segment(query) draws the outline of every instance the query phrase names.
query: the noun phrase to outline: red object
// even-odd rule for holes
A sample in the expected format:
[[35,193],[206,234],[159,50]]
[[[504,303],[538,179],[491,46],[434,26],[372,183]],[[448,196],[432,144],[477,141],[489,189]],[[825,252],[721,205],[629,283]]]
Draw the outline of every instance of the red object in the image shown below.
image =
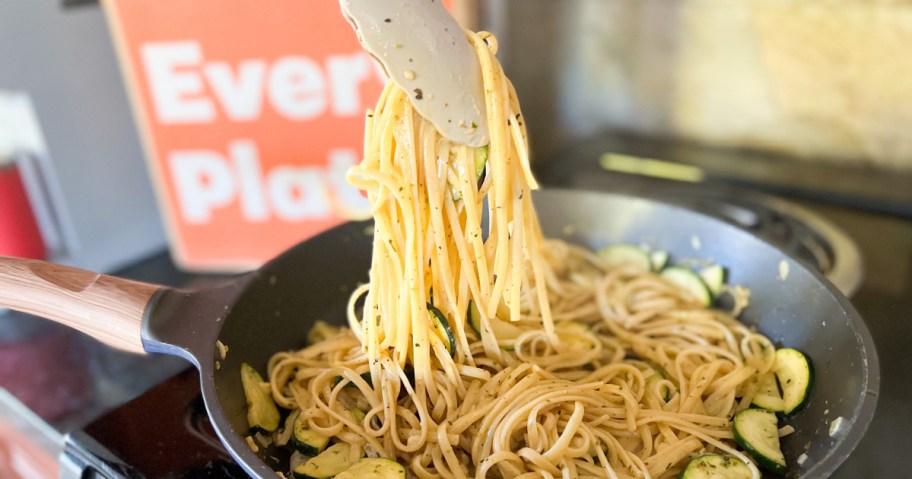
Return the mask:
[[57,459],[28,438],[25,434],[14,426],[0,418],[0,477],[7,479],[55,479],[60,477],[60,469]]
[[44,259],[46,255],[46,248],[37,224],[17,167],[13,165],[5,168],[0,168],[0,256],[12,256],[36,259]]
[[[306,238],[354,217],[369,217],[370,205],[345,179],[347,169],[361,160],[365,111],[375,106],[386,77],[358,42],[356,34],[340,12],[339,2],[287,0],[221,0],[214,3],[196,0],[109,0],[104,4],[144,139],[151,170],[176,262],[184,268],[210,270],[250,270]],[[442,1],[455,6],[455,0]]]

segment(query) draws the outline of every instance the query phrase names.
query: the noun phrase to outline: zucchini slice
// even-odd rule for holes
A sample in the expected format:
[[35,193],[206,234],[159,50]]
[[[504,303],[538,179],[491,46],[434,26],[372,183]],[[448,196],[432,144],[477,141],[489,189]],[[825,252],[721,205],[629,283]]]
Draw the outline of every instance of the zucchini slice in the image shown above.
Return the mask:
[[480,185],[483,175],[485,171],[488,157],[488,145],[478,148],[476,148],[474,152],[475,168],[475,174],[477,183]]
[[667,402],[671,400],[672,394],[670,387],[666,384],[657,385],[659,382],[667,379],[661,371],[655,369],[654,373],[646,378],[646,388],[652,389],[657,387],[659,395]]
[[384,458],[364,458],[350,468],[335,476],[336,479],[405,479],[406,475],[405,467],[393,460]]
[[618,244],[606,247],[598,251],[598,256],[602,258],[607,265],[612,266],[618,266],[624,264],[630,264],[647,271],[652,270],[652,261],[649,254],[640,247],[630,244]]
[[[511,322],[505,321],[492,317],[489,321],[491,332],[496,338],[500,347],[505,350],[513,350],[512,343],[522,334],[523,330]],[[472,300],[470,299],[467,314],[470,325],[477,334],[481,337],[481,317],[480,312]]]
[[348,469],[354,465],[363,457],[364,453],[362,449],[355,451],[353,446],[347,443],[339,443],[331,446],[315,457],[308,460],[291,471],[296,479],[326,479],[331,478]]
[[289,462],[290,464],[290,469],[293,470],[303,465],[303,464],[310,458],[300,452],[296,451],[291,454]]
[[710,306],[712,302],[712,295],[710,290],[701,278],[691,270],[680,267],[667,267],[660,274],[661,277],[686,292],[688,296],[703,305]]
[[268,388],[262,387],[267,384],[255,369],[247,363],[241,363],[241,380],[247,403],[247,419],[250,427],[269,433],[273,432],[278,428],[280,420],[280,414]]
[[651,390],[657,387],[659,396],[666,402],[670,400],[672,395],[672,392],[669,386],[665,384],[657,386],[659,382],[668,379],[661,368],[644,361],[637,361],[635,365],[643,374],[645,381],[645,387]]
[[[483,175],[485,171],[488,155],[488,145],[474,149],[474,173],[476,181],[476,185],[480,188],[482,181]],[[452,201],[456,202],[462,199],[462,192],[451,182],[449,182],[450,192]]]
[[716,454],[706,454],[691,459],[681,475],[680,479],[751,479],[753,476],[752,471],[746,463],[733,457]]
[[366,416],[366,413],[358,407],[353,407],[351,411],[356,421],[360,424],[362,424]]
[[666,251],[655,251],[650,254],[651,265],[653,271],[660,271],[665,268],[668,263],[669,257],[669,253]]
[[776,350],[773,369],[760,378],[758,392],[753,399],[752,403],[757,406],[775,412],[781,412],[787,415],[800,411],[807,404],[814,381],[814,371],[812,361],[803,353],[790,347]]
[[726,270],[722,266],[716,265],[711,265],[700,270],[699,275],[714,297],[719,295],[725,282]]
[[[361,374],[360,377],[370,385],[372,384],[372,378],[371,373],[372,372],[368,371]],[[333,387],[334,387],[344,380],[343,376],[340,375],[335,377],[333,381]],[[355,388],[357,387],[354,382],[349,382],[343,387],[348,388]]]
[[446,349],[449,353],[451,357],[455,357],[456,349],[456,339],[454,334],[445,315],[438,309],[428,302],[427,306],[430,322],[432,326],[432,331],[443,343]]
[[318,433],[309,428],[303,414],[300,414],[296,419],[293,426],[292,442],[297,450],[304,454],[311,456],[315,456],[321,453],[326,448],[331,438]]
[[589,325],[575,320],[570,320],[556,323],[555,327],[557,336],[570,347],[580,350],[589,350],[598,340],[593,334]]
[[332,326],[322,320],[318,320],[313,325],[307,335],[308,344],[313,345],[335,336],[340,332],[340,327]]
[[757,408],[748,408],[736,414],[733,420],[733,430],[735,441],[742,448],[763,468],[778,475],[784,475],[788,472],[784,456],[780,448],[778,425],[776,413]]

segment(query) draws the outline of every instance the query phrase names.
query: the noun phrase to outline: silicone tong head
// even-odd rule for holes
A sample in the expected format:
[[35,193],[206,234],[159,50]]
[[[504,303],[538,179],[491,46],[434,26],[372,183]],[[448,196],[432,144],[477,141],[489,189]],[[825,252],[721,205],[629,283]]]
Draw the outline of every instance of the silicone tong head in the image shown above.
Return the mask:
[[381,63],[390,79],[407,92],[416,110],[424,117],[433,123],[441,134],[452,141],[474,147],[486,146],[489,142],[482,73],[477,57],[463,30],[438,0],[340,0],[343,13],[355,30],[362,46]]

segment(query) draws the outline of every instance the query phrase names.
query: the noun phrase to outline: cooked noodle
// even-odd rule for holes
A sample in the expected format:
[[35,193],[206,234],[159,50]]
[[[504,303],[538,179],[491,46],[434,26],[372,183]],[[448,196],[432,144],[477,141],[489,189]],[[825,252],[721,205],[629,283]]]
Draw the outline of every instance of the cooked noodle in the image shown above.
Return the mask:
[[[683,291],[634,265],[611,266],[586,249],[543,238],[529,192],[538,187],[530,173],[524,124],[514,90],[495,59],[496,41],[488,33],[469,34],[483,69],[491,141],[483,184],[475,183],[475,149],[451,143],[415,112],[406,93],[391,82],[366,120],[365,160],[350,173],[350,182],[367,192],[375,220],[370,283],[355,291],[348,308],[349,325],[302,350],[275,354],[268,365],[273,396],[281,407],[300,411],[312,430],[406,464],[414,477],[617,477],[675,477],[693,454],[718,450],[746,461],[757,478],[760,472],[734,445],[730,421],[734,413],[750,404],[756,377],[772,368],[774,347],[768,339],[735,320],[731,314],[702,307]],[[445,314],[456,340],[453,357],[429,319],[428,302]],[[506,320],[519,334],[514,338],[497,338],[489,325]],[[482,335],[477,334],[466,319],[471,304],[479,305]],[[367,412],[363,420],[355,419],[354,407]]]

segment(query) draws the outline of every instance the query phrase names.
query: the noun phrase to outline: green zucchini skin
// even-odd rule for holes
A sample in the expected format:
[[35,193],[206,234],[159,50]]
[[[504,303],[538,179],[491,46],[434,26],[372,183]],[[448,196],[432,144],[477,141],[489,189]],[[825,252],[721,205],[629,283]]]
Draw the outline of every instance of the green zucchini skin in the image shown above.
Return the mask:
[[713,302],[713,294],[700,276],[689,269],[681,267],[673,266],[664,269],[660,274],[662,278],[688,293],[689,296],[704,306],[711,306]]
[[751,400],[753,404],[764,409],[790,416],[804,409],[810,398],[810,394],[815,382],[815,373],[812,361],[807,355],[800,351],[790,348],[781,348],[776,351],[773,369],[760,378],[758,394]]
[[308,427],[303,415],[298,415],[293,426],[292,441],[296,449],[302,453],[311,456],[315,456],[321,453],[327,446],[331,438],[318,433],[312,430]]
[[[513,351],[513,342],[523,333],[522,329],[511,322],[501,320],[492,316],[489,320],[491,331],[497,339],[502,350]],[[472,329],[481,337],[481,314],[474,302],[470,299],[467,314],[468,321]]]
[[725,268],[719,265],[712,265],[698,271],[699,276],[710,291],[713,297],[718,297],[722,291],[722,288],[726,281],[727,272]]
[[445,315],[438,309],[429,303],[426,305],[428,311],[433,333],[443,341],[444,345],[451,357],[455,357],[456,349],[456,339],[454,334]]
[[618,266],[624,264],[633,265],[645,271],[651,271],[653,267],[653,263],[649,253],[635,245],[624,243],[620,243],[602,248],[596,254],[605,261],[604,262],[610,266]]
[[751,479],[753,476],[751,469],[747,464],[733,457],[716,454],[706,454],[692,458],[681,474],[679,479]]
[[748,408],[737,413],[733,420],[733,432],[736,443],[754,459],[760,467],[778,475],[784,475],[789,471],[783,454],[780,448],[778,432],[778,419],[775,413],[767,410],[756,408]]
[[[370,385],[372,384],[372,380],[370,371],[361,374],[360,377]],[[333,381],[333,387],[334,387],[344,380],[343,376],[340,375],[335,377]],[[353,382],[349,382],[343,387],[350,388],[358,388]]]
[[488,157],[488,145],[478,148],[476,148],[474,153],[475,171],[477,186],[480,187],[483,181],[484,175],[485,174]]
[[[474,149],[474,172],[476,180],[476,187],[480,188],[483,182],[488,156],[488,145]],[[453,185],[448,183],[450,188],[451,200],[455,202],[462,200],[462,193]]]

